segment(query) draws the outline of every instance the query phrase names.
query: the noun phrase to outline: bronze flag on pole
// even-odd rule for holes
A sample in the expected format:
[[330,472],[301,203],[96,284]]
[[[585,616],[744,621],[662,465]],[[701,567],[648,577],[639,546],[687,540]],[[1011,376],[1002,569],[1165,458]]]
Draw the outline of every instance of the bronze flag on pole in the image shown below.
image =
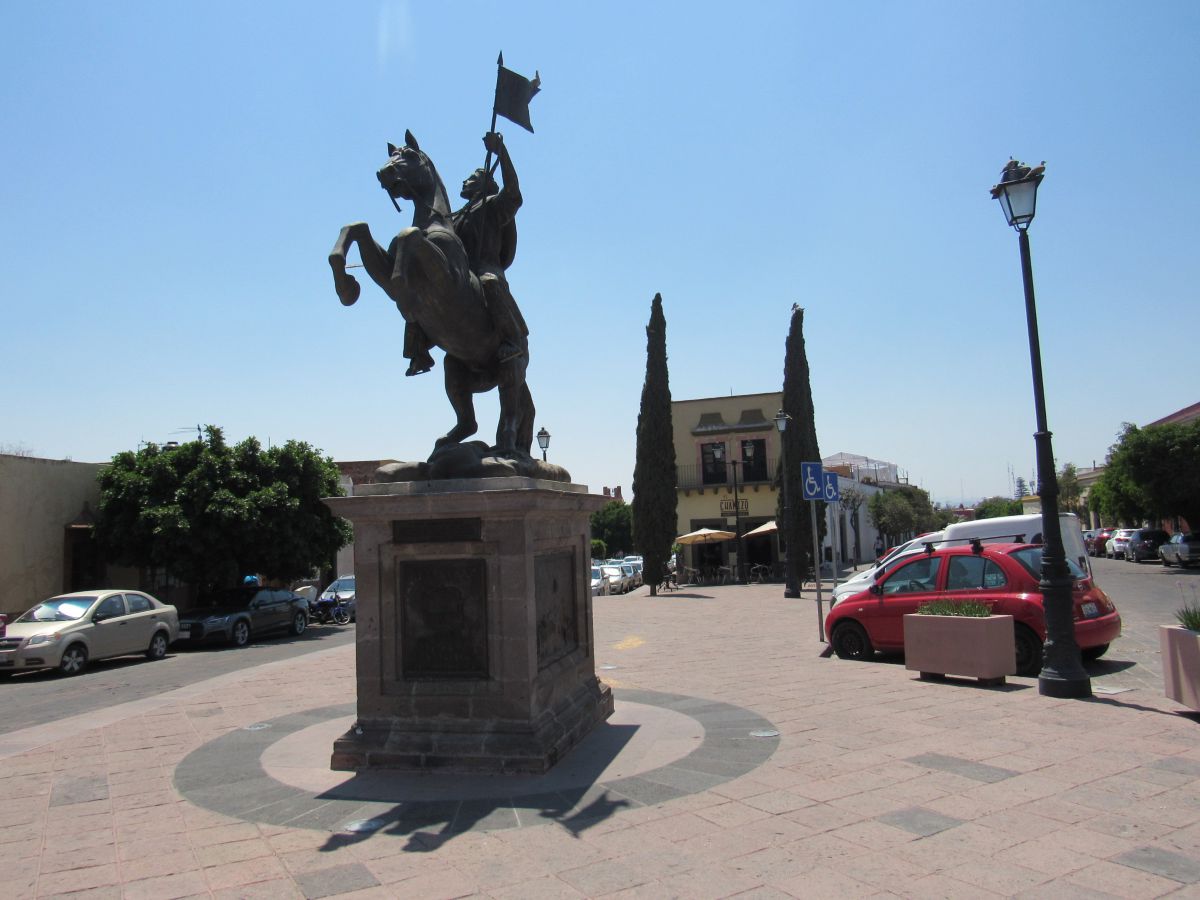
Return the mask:
[[540,76],[536,71],[533,80],[527,79],[521,75],[504,67],[502,54],[499,59],[494,104],[494,113],[501,116],[533,133],[534,131],[529,116],[529,102],[540,91]]

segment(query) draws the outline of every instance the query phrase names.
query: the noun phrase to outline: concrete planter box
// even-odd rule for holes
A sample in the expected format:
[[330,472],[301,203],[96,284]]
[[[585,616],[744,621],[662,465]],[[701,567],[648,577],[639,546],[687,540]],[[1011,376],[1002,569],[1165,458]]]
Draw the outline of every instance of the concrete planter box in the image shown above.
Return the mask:
[[904,642],[906,669],[918,671],[923,680],[948,675],[974,677],[987,684],[1004,684],[1005,676],[1017,673],[1013,617],[1008,615],[983,617],[948,616],[909,614],[904,616]]
[[1160,626],[1160,644],[1165,696],[1194,710],[1200,711],[1200,633],[1177,626]]

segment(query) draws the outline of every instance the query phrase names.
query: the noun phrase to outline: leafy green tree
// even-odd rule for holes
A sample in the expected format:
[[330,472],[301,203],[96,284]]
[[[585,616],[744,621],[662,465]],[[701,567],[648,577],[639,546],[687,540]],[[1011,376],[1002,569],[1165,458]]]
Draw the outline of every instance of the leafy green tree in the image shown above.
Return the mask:
[[633,546],[632,539],[633,524],[631,507],[621,500],[613,499],[590,517],[592,538],[603,541],[608,551],[613,554],[624,554]]
[[666,564],[675,535],[677,515],[676,473],[666,347],[666,325],[660,294],[653,298],[647,333],[647,363],[637,427],[636,462],[634,471],[632,512],[634,545],[643,557],[643,578],[650,586],[651,597],[656,595],[658,586],[666,576]]
[[1020,515],[1022,511],[1021,501],[1001,496],[994,496],[983,500],[976,504],[975,511],[976,519],[983,519],[1014,515]]
[[935,508],[925,490],[912,485],[900,485],[873,496],[868,505],[868,512],[877,529],[892,539],[893,543],[908,536],[940,530],[954,517],[950,508]]
[[1105,469],[1096,487],[1101,488],[1101,504],[1107,502],[1112,510],[1124,505],[1136,509],[1137,515],[1119,515],[1121,521],[1136,522],[1144,519],[1177,516],[1185,518],[1192,529],[1200,529],[1200,419],[1186,423],[1174,423],[1140,428],[1126,422],[1117,443],[1110,449]]
[[1018,499],[1026,496],[1030,496],[1030,490],[1024,478],[1020,476],[1017,476],[1015,484],[1015,488],[1014,499]]
[[899,540],[914,533],[917,522],[916,513],[905,497],[895,490],[886,490],[872,496],[868,502],[868,513],[877,531],[885,535],[885,543],[894,544]]
[[[811,393],[810,376],[803,333],[804,310],[795,303],[792,308],[790,328],[785,343],[785,360],[783,386],[783,411],[792,418],[782,436],[783,453],[778,481],[787,480],[786,491],[779,491],[776,520],[788,553],[788,581],[785,587],[785,596],[799,596],[798,580],[810,569],[815,570],[819,562],[813,559],[813,533],[809,502],[802,500],[800,463],[805,462],[820,462],[821,458],[815,427],[815,414]],[[823,537],[825,525],[825,504],[821,501],[810,501],[817,503],[818,540]],[[786,511],[784,505],[785,495],[790,502]]]
[[607,550],[607,546],[603,540],[593,538],[591,541],[591,554],[593,559],[603,559],[608,558]]
[[101,496],[95,533],[101,551],[110,563],[145,568],[162,568],[201,591],[236,584],[242,575],[254,573],[285,582],[306,576],[317,567],[331,565],[337,551],[353,537],[349,523],[332,515],[320,498],[342,495],[337,467],[304,442],[291,441],[264,451],[254,437],[229,447],[218,427],[209,425],[203,438],[171,448],[150,444],[135,452],[120,452],[99,475]]
[[1082,496],[1082,489],[1079,481],[1076,466],[1072,463],[1066,463],[1057,475],[1059,491],[1059,503],[1060,511],[1066,513],[1074,513],[1082,518],[1084,510],[1081,500]]

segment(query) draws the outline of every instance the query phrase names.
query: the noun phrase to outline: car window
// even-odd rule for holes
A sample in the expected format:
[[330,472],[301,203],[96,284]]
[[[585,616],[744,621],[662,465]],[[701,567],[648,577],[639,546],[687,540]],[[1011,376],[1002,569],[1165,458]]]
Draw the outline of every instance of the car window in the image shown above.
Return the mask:
[[[1042,553],[1042,546],[1024,548],[1014,551],[1011,555],[1036,579],[1041,579]],[[1073,579],[1078,580],[1088,577],[1087,573],[1074,561],[1069,558],[1065,561],[1070,574]]]
[[1005,586],[1006,580],[1002,569],[992,560],[973,555],[971,556],[954,556],[949,559],[947,573],[946,590],[965,590],[992,589]]
[[149,611],[153,609],[153,605],[149,598],[142,595],[134,594],[127,594],[126,598],[131,613],[136,613]]
[[125,615],[125,603],[122,595],[113,595],[108,597],[99,604],[93,615],[93,619],[100,618],[111,618]]
[[942,557],[926,556],[904,565],[887,578],[881,587],[884,595],[903,593],[930,591],[936,588],[937,577]]

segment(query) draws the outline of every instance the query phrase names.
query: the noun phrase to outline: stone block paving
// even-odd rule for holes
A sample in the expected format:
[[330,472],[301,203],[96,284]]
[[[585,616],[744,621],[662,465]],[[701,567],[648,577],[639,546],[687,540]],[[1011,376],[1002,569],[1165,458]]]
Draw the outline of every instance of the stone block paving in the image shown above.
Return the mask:
[[[506,898],[1121,897],[1200,896],[1200,720],[1161,697],[1155,678],[1114,673],[1130,691],[1081,702],[1041,698],[1032,679],[1011,678],[1004,688],[984,688],[964,680],[923,682],[892,659],[860,664],[819,657],[814,596],[786,600],[779,585],[727,586],[596,598],[597,663],[602,677],[628,696],[647,691],[750,711],[780,733],[773,753],[736,778],[696,782],[660,801],[601,804],[593,816],[508,827],[439,828],[425,818],[362,834],[251,821],[196,805],[180,790],[176,775],[182,761],[222,738],[260,724],[353,700],[354,648],[337,648],[212,681],[105,712],[6,735],[0,750],[0,868],[3,897],[158,898]],[[211,766],[211,778],[236,797],[241,786],[263,775],[232,756]]]

